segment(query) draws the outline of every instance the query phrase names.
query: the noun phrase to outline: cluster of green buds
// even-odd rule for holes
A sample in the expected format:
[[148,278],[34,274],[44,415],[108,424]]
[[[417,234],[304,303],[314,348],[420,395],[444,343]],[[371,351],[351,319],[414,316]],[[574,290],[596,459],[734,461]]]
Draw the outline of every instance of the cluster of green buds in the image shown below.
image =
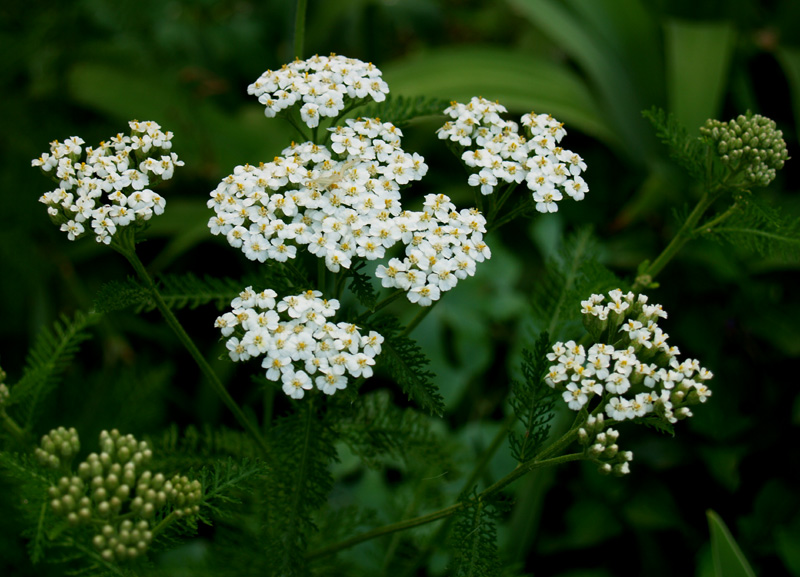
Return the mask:
[[620,451],[616,442],[619,436],[619,432],[611,428],[606,429],[603,413],[596,416],[590,415],[584,425],[578,431],[578,442],[582,446],[589,459],[598,464],[598,471],[603,474],[613,474],[618,477],[630,473],[629,463],[633,458],[633,453],[629,451]]
[[[70,526],[88,525],[97,526],[99,530],[91,542],[106,561],[127,561],[145,553],[154,535],[175,518],[197,514],[203,491],[200,483],[178,475],[168,479],[161,473],[154,473],[146,468],[153,455],[146,441],[137,441],[132,435],[121,435],[117,429],[100,433],[101,453],[92,453],[77,467],[77,475],[62,477],[57,484],[49,489],[51,509],[58,515],[64,516]],[[50,456],[60,460],[64,455],[58,442],[63,439],[74,440],[76,448],[79,439],[73,428],[67,431],[62,428],[45,435],[36,455],[50,466]],[[158,525],[151,528],[151,521],[157,518],[161,519]]]
[[43,436],[39,447],[35,448],[35,455],[40,464],[55,469],[63,467],[67,468],[80,449],[80,442],[78,434],[75,428],[64,429],[64,427],[60,427],[51,431],[47,434]]
[[776,176],[776,171],[782,168],[785,161],[789,158],[782,131],[778,130],[774,121],[764,116],[747,114],[739,116],[729,122],[725,122],[709,119],[700,130],[702,135],[713,144],[721,160],[741,180],[734,180],[733,183],[743,188],[767,186]]

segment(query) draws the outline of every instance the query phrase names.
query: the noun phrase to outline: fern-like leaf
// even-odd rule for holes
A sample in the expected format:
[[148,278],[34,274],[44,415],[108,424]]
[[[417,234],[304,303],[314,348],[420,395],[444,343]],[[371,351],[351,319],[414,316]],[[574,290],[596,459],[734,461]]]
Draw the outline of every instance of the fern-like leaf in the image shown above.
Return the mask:
[[333,425],[337,437],[346,443],[353,453],[359,456],[368,467],[377,468],[387,458],[407,460],[417,449],[431,446],[433,441],[426,417],[412,408],[402,409],[393,404],[387,391],[378,391],[373,393],[360,395],[348,415],[337,420]]
[[358,263],[354,263],[349,272],[350,281],[349,288],[358,299],[362,306],[370,310],[375,306],[377,299],[377,293],[371,282],[371,277],[361,272],[367,261],[360,260]]
[[39,332],[33,346],[29,351],[23,376],[11,389],[7,406],[26,430],[31,430],[42,401],[53,388],[57,385],[62,374],[78,351],[81,343],[89,339],[91,335],[85,330],[98,321],[100,315],[83,313],[78,311],[72,320],[64,315],[53,324],[52,330],[45,328]]
[[309,537],[316,529],[311,515],[326,504],[333,482],[329,469],[330,463],[336,459],[336,451],[333,445],[330,425],[314,406],[313,399],[300,403],[298,412],[278,420],[272,438],[275,454],[273,469],[267,479],[267,494],[266,526],[268,533],[266,547],[271,552],[271,574],[293,576],[305,574],[306,564],[305,554]]
[[712,238],[718,239],[766,257],[776,256],[792,259],[800,258],[800,218],[788,218],[779,210],[768,205],[756,195],[749,195],[739,202],[740,209],[720,226],[713,227],[707,235]]
[[538,330],[546,332],[557,340],[581,325],[580,302],[595,292],[603,292],[617,288],[625,288],[623,283],[597,260],[599,250],[590,228],[586,227],[578,230],[564,240],[564,245],[557,255],[548,261],[545,274],[536,285],[531,298],[531,303]]
[[401,128],[414,119],[427,116],[442,116],[445,108],[449,107],[449,102],[441,99],[422,96],[410,97],[395,95],[389,95],[384,102],[371,104],[362,109],[358,109],[358,116],[365,118],[379,118],[385,121],[389,121]]
[[643,115],[655,128],[657,137],[668,149],[669,155],[676,163],[687,171],[694,181],[705,182],[706,174],[705,160],[708,154],[708,146],[699,138],[691,136],[683,125],[672,115],[657,107],[653,107],[649,110],[643,111]]
[[379,363],[385,363],[393,379],[400,385],[404,392],[422,408],[434,415],[443,415],[444,407],[443,399],[433,380],[434,374],[427,369],[430,362],[418,344],[410,338],[402,334],[402,327],[396,318],[389,316],[382,316],[372,327],[384,337],[381,354],[378,358]]
[[496,513],[493,506],[478,499],[474,492],[462,500],[465,506],[456,514],[451,541],[453,553],[450,565],[450,575],[458,577],[496,577],[500,575],[501,568],[498,556],[496,528],[494,520]]
[[131,308],[140,310],[150,302],[150,294],[146,287],[133,278],[129,278],[125,281],[112,281],[104,284],[96,294],[94,300],[94,310],[99,313],[107,313]]
[[508,435],[512,456],[520,463],[529,460],[536,455],[549,434],[551,420],[553,416],[555,393],[544,381],[549,365],[546,356],[550,349],[550,341],[547,333],[542,333],[536,341],[533,352],[524,349],[522,368],[524,381],[513,381],[512,386],[512,395],[509,401],[517,418],[522,423],[524,434],[513,431]]

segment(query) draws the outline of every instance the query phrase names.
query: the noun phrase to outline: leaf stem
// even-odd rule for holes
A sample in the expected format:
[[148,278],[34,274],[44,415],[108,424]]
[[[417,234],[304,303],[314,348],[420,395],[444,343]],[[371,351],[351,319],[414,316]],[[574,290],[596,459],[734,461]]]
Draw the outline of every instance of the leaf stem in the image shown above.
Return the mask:
[[236,419],[257,443],[265,455],[269,455],[270,449],[258,429],[246,416],[240,407],[231,396],[214,371],[164,300],[151,277],[135,252],[135,246],[133,238],[122,240],[114,248],[128,260],[140,279],[144,282],[163,318],[193,358],[219,397],[232,413]]
[[430,303],[432,304],[426,307],[422,307],[419,312],[398,336],[403,337],[407,336],[421,323],[430,312],[433,308],[441,299]]

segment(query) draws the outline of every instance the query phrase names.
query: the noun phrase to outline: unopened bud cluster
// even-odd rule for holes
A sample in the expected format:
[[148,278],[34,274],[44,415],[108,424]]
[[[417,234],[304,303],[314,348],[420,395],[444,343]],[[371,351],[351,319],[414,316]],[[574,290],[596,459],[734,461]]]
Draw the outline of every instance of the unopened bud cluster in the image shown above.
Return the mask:
[[75,428],[64,429],[64,427],[60,427],[51,431],[47,434],[43,436],[39,446],[35,450],[35,455],[37,459],[41,464],[55,469],[59,468],[63,465],[67,467],[74,457],[80,451],[80,443],[78,434]]
[[45,205],[53,222],[73,240],[86,235],[90,227],[98,241],[108,245],[119,228],[135,224],[142,225],[154,215],[163,214],[165,199],[150,189],[155,184],[172,178],[175,167],[184,165],[171,150],[173,133],[162,131],[157,123],[150,121],[141,122],[129,121],[130,135],[120,133],[96,147],[83,148],[84,140],[76,135],[62,142],[52,141],[49,152],[32,161],[32,166],[37,166],[58,183],[58,188],[42,195],[39,200]]
[[[153,455],[146,441],[137,441],[132,435],[122,435],[116,430],[102,432],[100,436],[100,453],[92,453],[78,466],[76,475],[62,477],[57,484],[49,488],[50,506],[56,514],[64,516],[71,526],[88,525],[100,527],[91,541],[104,559],[122,561],[135,558],[145,552],[153,536],[150,521],[167,507],[171,507],[175,517],[197,514],[202,496],[202,487],[199,482],[177,475],[168,480],[160,473],[154,474],[146,468]],[[79,443],[74,429],[67,431],[59,429],[46,435],[36,455],[56,455],[58,446],[55,440],[64,438]]]
[[309,291],[275,301],[277,294],[270,289],[257,293],[249,286],[231,303],[233,310],[217,318],[215,325],[228,339],[226,343],[231,359],[238,362],[263,355],[262,367],[266,369],[266,379],[282,382],[284,393],[295,399],[301,398],[315,386],[329,395],[347,387],[348,376],[367,378],[371,376],[375,358],[381,351],[382,336],[373,330],[367,335],[361,335],[356,325],[342,322],[335,324],[326,320],[334,315],[339,306],[339,301],[322,299],[320,291]]
[[629,463],[633,458],[633,453],[629,451],[620,451],[616,442],[619,436],[619,432],[611,428],[606,429],[603,414],[595,416],[589,416],[583,427],[578,430],[578,441],[583,447],[588,457],[598,464],[600,473],[621,476],[630,473]]
[[589,189],[581,174],[587,167],[582,158],[573,152],[558,145],[566,132],[562,124],[549,115],[530,113],[523,116],[521,122],[527,133],[521,134],[517,122],[504,120],[500,115],[508,110],[498,103],[476,97],[466,104],[454,102],[443,112],[451,118],[437,132],[439,138],[458,144],[462,160],[473,172],[467,181],[470,186],[479,187],[482,195],[490,195],[501,182],[513,186],[525,181],[539,212],[550,213],[558,211],[558,203],[566,195],[577,201],[582,200]]
[[746,188],[752,186],[765,187],[776,177],[776,171],[782,168],[785,161],[789,158],[782,131],[778,130],[774,121],[761,115],[741,115],[727,123],[710,118],[700,130],[702,135],[713,143],[720,158],[733,172],[741,172],[743,179],[739,185]]
[[609,305],[603,305],[605,295],[593,295],[581,304],[585,326],[595,342],[588,349],[572,341],[556,343],[546,358],[555,363],[549,369],[546,381],[550,386],[562,391],[562,397],[571,409],[578,411],[589,405],[594,397],[599,398],[607,417],[616,421],[631,420],[653,415],[671,424],[692,415],[689,406],[706,401],[712,393],[705,383],[714,375],[693,359],[678,360],[679,350],[667,344],[668,336],[658,325],[657,320],[667,316],[661,306],[648,304],[646,296],[614,290],[609,292]]
[[344,109],[347,99],[357,102],[369,98],[376,102],[384,101],[389,90],[388,85],[381,78],[382,72],[374,65],[355,59],[332,54],[328,56],[316,55],[306,60],[296,60],[275,71],[267,70],[248,88],[248,93],[257,96],[260,103],[265,105],[265,115],[269,118],[299,102],[301,119],[310,128],[318,127],[321,117],[337,117]]

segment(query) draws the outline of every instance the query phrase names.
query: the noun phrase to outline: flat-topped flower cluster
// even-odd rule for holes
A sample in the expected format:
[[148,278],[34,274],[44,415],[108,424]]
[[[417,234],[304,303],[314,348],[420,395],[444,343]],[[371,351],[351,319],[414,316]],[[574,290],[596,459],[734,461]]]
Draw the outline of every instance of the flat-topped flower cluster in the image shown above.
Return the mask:
[[401,147],[401,131],[391,124],[374,119],[358,119],[331,130],[331,149],[308,142],[292,145],[270,163],[240,166],[217,186],[207,204],[216,214],[208,222],[211,234],[225,235],[230,245],[241,249],[247,258],[261,262],[271,259],[283,262],[297,256],[297,246],[305,246],[310,253],[323,260],[332,273],[351,268],[354,258],[373,260],[385,258],[386,251],[399,242],[407,245],[404,261],[393,259],[389,266],[378,268],[384,286],[393,286],[407,291],[409,300],[424,306],[439,298],[439,294],[454,287],[458,279],[474,274],[475,265],[491,255],[483,239],[485,220],[475,209],[458,211],[446,195],[428,195],[423,211],[404,211],[401,204],[401,189],[424,176],[428,168],[419,154],[405,152]]
[[566,133],[562,124],[548,114],[526,114],[520,119],[526,133],[521,135],[518,123],[502,119],[501,114],[508,111],[504,106],[475,96],[466,104],[454,102],[443,112],[451,118],[437,132],[439,138],[456,143],[461,154],[461,160],[473,171],[468,180],[469,185],[480,188],[482,194],[489,195],[503,182],[511,186],[524,182],[532,192],[538,212],[557,212],[559,203],[566,195],[577,201],[582,200],[589,189],[581,174],[587,166],[579,155],[558,145]]
[[554,363],[549,369],[546,382],[561,392],[564,400],[572,410],[578,411],[589,405],[594,397],[600,398],[607,417],[617,422],[654,415],[670,423],[692,416],[689,406],[706,401],[712,393],[705,383],[714,376],[694,359],[678,360],[679,350],[667,344],[668,335],[658,326],[657,321],[667,316],[660,305],[649,305],[646,296],[614,290],[609,292],[609,303],[603,306],[605,296],[594,294],[582,304],[584,323],[596,343],[587,348],[572,341],[555,343],[547,358]]
[[302,398],[307,391],[316,387],[329,395],[347,387],[348,376],[367,378],[371,376],[374,357],[380,353],[383,337],[374,330],[363,336],[356,325],[342,322],[335,324],[328,320],[339,308],[339,301],[322,299],[322,292],[311,290],[276,301],[277,293],[269,288],[258,293],[248,286],[231,304],[233,310],[217,318],[215,325],[227,339],[226,344],[232,361],[242,361],[263,356],[262,367],[266,369],[266,379],[281,382],[285,393],[295,399]]
[[305,60],[296,60],[275,71],[267,70],[248,88],[248,93],[257,96],[260,103],[265,105],[265,116],[270,117],[301,102],[300,114],[303,122],[310,128],[318,127],[321,117],[336,117],[344,110],[346,98],[356,101],[370,98],[377,102],[384,101],[389,90],[387,84],[381,77],[381,71],[370,63],[365,63],[359,60],[333,54],[329,56],[315,56]]
[[119,228],[147,221],[154,215],[163,214],[165,199],[149,188],[159,182],[172,178],[176,166],[184,166],[175,153],[170,152],[172,132],[162,132],[158,123],[130,121],[131,135],[120,133],[96,147],[83,148],[84,140],[74,135],[63,142],[52,141],[49,152],[32,161],[32,166],[38,166],[58,183],[58,188],[42,195],[39,200],[47,206],[50,217],[72,241],[88,234],[87,227],[91,227],[97,241],[108,245]]

